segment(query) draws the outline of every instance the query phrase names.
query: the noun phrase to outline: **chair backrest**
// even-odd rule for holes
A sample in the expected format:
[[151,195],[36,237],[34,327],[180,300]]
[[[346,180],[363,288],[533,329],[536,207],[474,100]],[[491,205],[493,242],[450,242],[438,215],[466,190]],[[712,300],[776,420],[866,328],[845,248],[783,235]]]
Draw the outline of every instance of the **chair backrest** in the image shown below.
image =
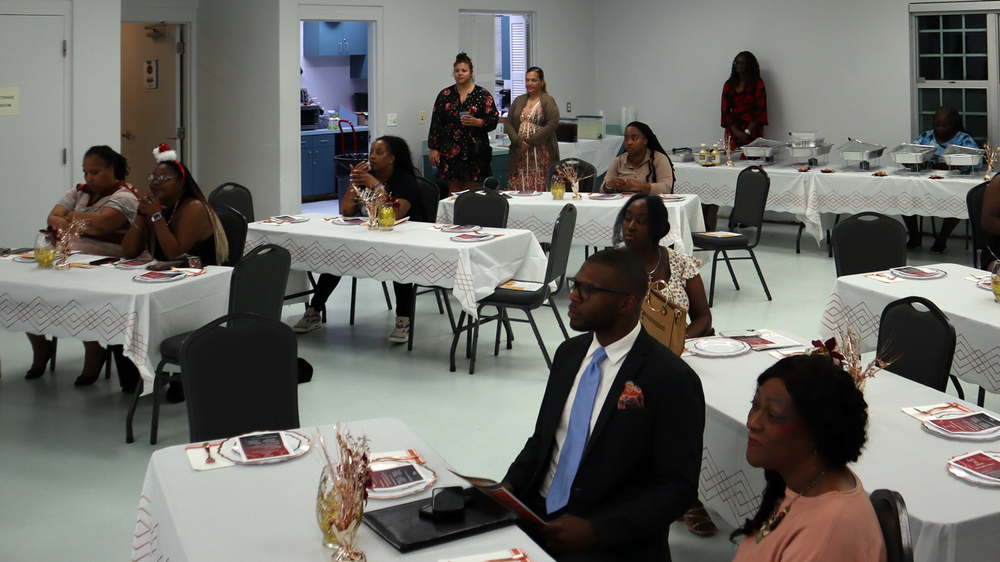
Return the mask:
[[734,228],[739,224],[756,227],[756,241],[750,247],[755,246],[760,238],[764,212],[769,192],[770,180],[763,168],[759,166],[750,166],[741,171],[737,179],[734,204],[728,223],[730,229]]
[[[931,301],[922,297],[911,296],[888,303],[882,313],[879,328],[877,348],[878,357],[891,363],[886,369],[901,376],[943,392],[946,388],[956,345],[956,331],[946,315]],[[916,304],[927,310],[918,310]]]
[[214,207],[228,206],[236,210],[243,215],[247,222],[254,222],[254,212],[252,195],[249,189],[239,184],[231,182],[227,182],[222,184],[212,191],[208,199],[210,205]]
[[438,186],[429,180],[418,176],[416,182],[420,199],[419,203],[425,222],[436,222],[439,200],[439,191]]
[[566,204],[561,211],[555,222],[550,246],[546,272],[544,280],[546,286],[553,281],[560,280],[555,292],[556,293],[562,288],[562,279],[565,275],[572,243],[577,216],[577,208],[572,204]]
[[482,181],[481,186],[484,188],[492,190],[496,190],[500,187],[500,182],[498,178],[491,176],[489,176]]
[[230,290],[229,313],[251,313],[275,320],[280,320],[291,260],[289,250],[273,244],[266,244],[253,249],[235,266],[232,274]]
[[906,265],[906,248],[907,232],[903,224],[891,217],[876,212],[865,212],[851,216],[835,225],[832,232],[832,244],[837,276],[873,272]]
[[597,171],[594,165],[588,162],[575,158],[567,158],[549,165],[546,176],[546,187],[551,189],[552,180],[556,172],[557,168],[568,164],[575,168],[578,177],[586,177],[579,182],[580,192],[590,192],[594,191]]
[[238,264],[242,257],[244,251],[248,228],[246,219],[240,212],[233,208],[228,206],[213,206],[213,209],[218,217],[227,239],[229,254],[227,261],[219,265],[228,265],[232,266]]
[[871,493],[870,499],[878,520],[886,546],[887,554],[887,562],[913,562],[913,549],[906,506],[902,496],[897,492],[885,489],[879,489]]
[[475,225],[486,227],[506,228],[508,220],[509,206],[507,199],[497,192],[489,189],[478,188],[461,193],[454,202],[454,224],[465,225]]
[[[984,182],[970,189],[967,195],[967,208],[972,235],[973,260],[975,265],[985,269],[987,264],[992,260],[988,250],[985,250],[985,243],[986,237],[981,224],[983,206],[985,193],[990,182]],[[987,254],[980,259],[981,252]],[[987,255],[991,259],[986,259]]]
[[299,427],[297,384],[297,340],[290,327],[279,321],[252,314],[241,313],[223,316],[196,330],[184,340],[180,350],[181,375],[185,391],[191,442],[201,442],[225,438],[253,431],[293,429]]

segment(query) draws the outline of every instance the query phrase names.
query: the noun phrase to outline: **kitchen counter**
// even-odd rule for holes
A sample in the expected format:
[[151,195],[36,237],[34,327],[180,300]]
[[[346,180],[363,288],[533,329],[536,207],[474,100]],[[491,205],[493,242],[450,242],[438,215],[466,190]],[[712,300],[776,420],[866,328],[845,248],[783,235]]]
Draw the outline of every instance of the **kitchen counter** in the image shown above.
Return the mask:
[[[328,134],[340,134],[340,129],[324,129],[307,130],[301,130],[301,136],[310,136]],[[355,126],[354,131],[358,133],[363,132],[367,132],[370,128],[367,126]],[[349,126],[344,126],[344,133],[350,133],[351,131]]]

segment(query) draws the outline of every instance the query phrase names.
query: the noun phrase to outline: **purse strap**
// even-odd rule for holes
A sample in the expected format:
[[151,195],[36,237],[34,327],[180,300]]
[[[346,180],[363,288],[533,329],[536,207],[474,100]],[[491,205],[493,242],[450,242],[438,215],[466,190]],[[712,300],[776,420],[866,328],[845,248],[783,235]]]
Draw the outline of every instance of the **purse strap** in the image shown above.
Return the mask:
[[[668,286],[666,282],[658,279],[650,284],[645,299],[651,310],[658,313],[664,313],[668,304],[673,304],[669,295]],[[656,294],[658,302],[654,304],[652,296]]]

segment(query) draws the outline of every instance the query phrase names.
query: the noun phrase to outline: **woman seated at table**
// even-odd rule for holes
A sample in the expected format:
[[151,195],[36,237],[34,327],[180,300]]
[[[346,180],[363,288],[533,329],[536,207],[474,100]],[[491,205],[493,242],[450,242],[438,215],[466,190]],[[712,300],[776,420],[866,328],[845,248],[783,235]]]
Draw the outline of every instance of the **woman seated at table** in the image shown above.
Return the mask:
[[[961,117],[957,110],[948,106],[943,106],[935,112],[933,129],[924,132],[915,140],[914,144],[936,146],[935,155],[931,162],[934,167],[941,169],[948,169],[941,155],[947,147],[953,145],[974,148],[979,148],[974,139],[965,131]],[[941,254],[945,250],[948,237],[961,220],[953,217],[942,218],[941,227],[930,250],[931,255]],[[921,235],[916,214],[902,217],[909,233],[907,249],[914,249],[922,245]]]
[[624,132],[624,153],[613,159],[608,168],[601,190],[605,192],[623,192],[672,193],[674,181],[673,165],[657,138],[646,123],[635,121],[627,125]]
[[[383,184],[387,193],[396,199],[395,211],[397,219],[409,216],[413,221],[425,221],[419,203],[419,193],[415,178],[411,152],[405,140],[394,136],[382,136],[373,143],[368,162],[363,162],[353,168],[350,176],[352,184],[361,187],[375,188]],[[294,332],[303,333],[320,328],[322,324],[322,313],[329,297],[340,281],[340,276],[323,273],[317,281],[314,294],[305,314],[293,327]],[[393,343],[404,343],[408,341],[411,315],[414,303],[412,285],[393,282],[396,299],[396,311],[395,328],[388,338]],[[340,211],[343,216],[355,216],[365,209],[363,205],[358,204],[355,191],[351,188],[340,201]]]
[[794,355],[781,360],[760,375],[746,424],[749,430],[746,457],[749,465],[764,469],[766,484],[758,513],[730,536],[742,539],[734,562],[757,561],[885,561],[887,556],[884,541],[875,512],[858,476],[846,466],[858,460],[866,440],[867,405],[863,394],[855,385],[851,376],[826,355]]
[[[125,180],[129,171],[126,159],[108,146],[93,146],[85,153],[83,161],[84,183],[64,194],[50,213],[47,220],[48,226],[61,231],[67,229],[72,221],[79,219],[86,220],[87,224],[80,237],[72,246],[72,250],[98,255],[121,257],[122,253],[120,245],[130,223],[134,219],[138,203],[135,191]],[[88,386],[96,381],[107,358],[103,346],[97,341],[84,342],[85,356],[83,372],[74,382],[74,386]],[[28,338],[33,348],[33,362],[25,377],[29,380],[41,377],[44,373],[46,364],[54,352],[54,344],[41,335],[28,333]]]
[[1000,255],[1000,174],[997,174],[990,182],[984,195],[983,208],[981,218],[981,225],[985,235],[980,258],[981,269],[992,271],[992,264]]
[[[176,152],[163,143],[152,152],[158,162],[149,178],[151,195],[139,200],[138,214],[121,243],[121,250],[127,258],[137,257],[148,251],[155,260],[172,261],[185,254],[199,257],[203,265],[217,265],[228,260],[228,243],[220,221],[187,167],[177,160]],[[122,346],[112,346],[120,382],[124,393],[134,392],[140,375],[134,364],[124,356]],[[173,403],[183,400],[180,383],[171,383],[166,398]]]
[[[689,323],[686,332],[688,338],[714,335],[711,312],[700,273],[701,261],[693,257],[660,245],[660,241],[669,233],[670,227],[667,211],[660,196],[637,193],[626,202],[616,220],[613,231],[613,241],[616,245],[622,243],[640,258],[646,268],[650,283],[659,280],[666,281],[670,301],[688,310]],[[700,501],[696,501],[683,517],[690,532],[703,536],[714,535],[718,529]]]

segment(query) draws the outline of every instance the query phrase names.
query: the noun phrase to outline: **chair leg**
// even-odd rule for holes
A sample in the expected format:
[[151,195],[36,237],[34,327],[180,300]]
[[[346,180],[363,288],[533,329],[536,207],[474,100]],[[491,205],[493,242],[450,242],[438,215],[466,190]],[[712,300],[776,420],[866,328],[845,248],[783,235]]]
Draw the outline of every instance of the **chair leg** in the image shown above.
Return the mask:
[[381,284],[382,286],[383,292],[387,306],[388,310],[392,310],[393,307],[389,292],[387,285],[387,283],[383,281]]
[[160,404],[160,390],[162,387],[164,373],[158,368],[154,374],[153,391],[152,390],[153,405],[151,423],[150,444],[155,445],[157,441],[158,427],[158,420]]
[[432,289],[432,291],[434,294],[437,304],[439,310],[439,314],[444,314],[444,309],[441,296],[441,292],[436,288]]
[[356,297],[357,283],[357,279],[352,277],[351,292],[350,314],[349,319],[349,323],[353,326],[355,322],[355,307]]
[[796,239],[796,254],[800,254],[800,246],[803,230],[804,232],[805,224],[800,222],[798,228]]
[[716,278],[716,272],[718,259],[718,255],[721,250],[716,250],[713,255],[712,264],[710,283],[709,306],[712,307],[714,302],[714,294]]
[[52,353],[49,363],[49,368],[50,372],[54,372],[56,363],[57,350],[58,338],[54,337],[51,339]]
[[[463,330],[459,329],[453,329],[453,340],[450,353],[450,372],[456,372],[456,352],[459,340]],[[464,323],[466,314],[464,310],[463,310],[460,315],[458,323],[460,327]]]
[[503,327],[503,316],[505,316],[506,310],[502,308],[498,308],[497,313],[497,322],[495,338],[494,356],[498,356],[500,347],[501,335],[501,331]]
[[133,422],[135,413],[139,399],[144,389],[144,380],[140,377],[134,396],[126,417],[126,443],[133,443],[134,441]]
[[958,379],[955,375],[949,374],[949,377],[955,388],[956,389],[958,398],[963,400],[965,399],[964,390],[961,385]]
[[409,317],[410,323],[410,329],[407,342],[407,351],[412,351],[415,331],[415,316],[416,304],[417,284],[412,284],[411,297],[411,301],[412,305]]
[[106,345],[105,349],[106,353],[105,370],[105,379],[110,379],[111,372],[112,358],[113,360],[112,354],[111,345]]
[[532,314],[529,309],[524,309],[527,316],[546,363],[547,368],[551,369],[551,362],[550,358]]
[[503,313],[502,317],[507,336],[507,344],[506,348],[509,350],[512,349],[512,344],[514,337],[509,318],[506,309],[503,309]]
[[479,334],[480,323],[479,319],[481,316],[481,306],[477,311],[477,318],[472,318],[470,314],[470,322],[472,322],[473,336],[471,340],[471,347],[469,373],[470,375],[474,374],[475,365]]
[[740,287],[737,278],[733,269],[730,262],[727,251],[723,249],[722,251],[722,255],[726,264],[730,274],[736,290],[740,290]]
[[556,306],[554,301],[550,294],[547,305],[552,309],[558,324],[563,334],[565,340],[569,339],[567,330],[561,317]]
[[748,249],[753,263],[756,269],[759,278],[761,282],[768,300],[771,302],[772,298],[767,285],[752,248]]
[[456,324],[448,293],[444,289],[436,288],[435,290],[440,293],[442,299],[447,313],[452,330],[456,329],[458,325]]
[[980,387],[978,391],[978,394],[977,405],[981,407],[984,407],[985,397],[986,393],[985,388],[981,387]]

